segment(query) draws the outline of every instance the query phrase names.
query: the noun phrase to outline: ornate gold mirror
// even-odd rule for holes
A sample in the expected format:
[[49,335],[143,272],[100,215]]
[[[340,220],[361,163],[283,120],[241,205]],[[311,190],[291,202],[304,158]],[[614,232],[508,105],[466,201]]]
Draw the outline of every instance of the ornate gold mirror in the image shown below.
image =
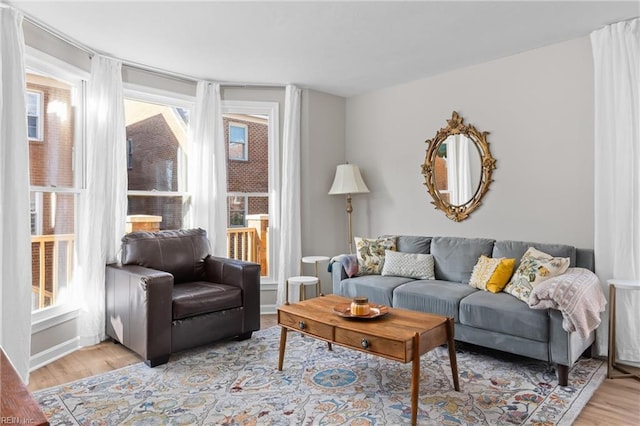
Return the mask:
[[458,222],[468,218],[471,212],[478,208],[492,181],[491,177],[496,161],[491,155],[486,137],[490,132],[480,132],[472,125],[463,123],[463,118],[454,110],[451,119],[447,121],[447,126],[438,130],[434,138],[426,141],[428,145],[422,170],[427,188],[433,199],[432,203],[450,219]]

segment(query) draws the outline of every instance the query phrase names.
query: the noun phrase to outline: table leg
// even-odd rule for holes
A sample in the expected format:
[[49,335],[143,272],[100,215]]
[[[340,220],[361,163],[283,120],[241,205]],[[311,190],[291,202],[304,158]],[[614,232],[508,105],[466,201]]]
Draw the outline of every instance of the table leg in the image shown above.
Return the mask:
[[417,416],[418,400],[420,376],[420,337],[419,333],[415,333],[413,340],[412,369],[411,396],[411,425],[417,425]]
[[447,323],[447,337],[448,343],[447,343],[449,354],[451,368],[454,385],[454,390],[459,391],[460,390],[459,383],[459,377],[458,373],[456,353],[455,349],[454,332],[454,322],[453,318],[448,318]]
[[287,328],[283,327],[281,327],[281,332],[280,343],[279,352],[278,371],[282,371],[286,343],[287,335]]
[[609,333],[608,344],[608,355],[607,366],[608,368],[607,375],[609,379],[613,378],[613,369],[615,354],[615,335],[614,337],[615,329],[615,286],[610,284],[609,287],[609,325],[608,329]]

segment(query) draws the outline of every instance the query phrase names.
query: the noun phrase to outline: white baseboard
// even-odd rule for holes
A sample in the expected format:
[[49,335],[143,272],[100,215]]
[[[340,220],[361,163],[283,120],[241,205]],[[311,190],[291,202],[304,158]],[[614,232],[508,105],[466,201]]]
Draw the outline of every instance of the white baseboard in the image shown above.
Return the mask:
[[266,314],[276,314],[276,305],[274,304],[270,304],[272,305],[261,305],[260,309],[260,313],[261,315]]
[[33,355],[30,358],[30,364],[29,371],[31,372],[71,353],[80,348],[79,339],[80,338],[76,337]]

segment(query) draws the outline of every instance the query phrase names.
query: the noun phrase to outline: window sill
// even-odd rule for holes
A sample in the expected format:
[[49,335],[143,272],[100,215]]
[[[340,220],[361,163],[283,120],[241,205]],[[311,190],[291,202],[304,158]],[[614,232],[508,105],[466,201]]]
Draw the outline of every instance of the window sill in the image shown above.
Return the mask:
[[32,313],[31,320],[32,327],[31,332],[32,335],[76,318],[80,315],[80,309],[72,305],[59,305],[40,310],[36,312]]

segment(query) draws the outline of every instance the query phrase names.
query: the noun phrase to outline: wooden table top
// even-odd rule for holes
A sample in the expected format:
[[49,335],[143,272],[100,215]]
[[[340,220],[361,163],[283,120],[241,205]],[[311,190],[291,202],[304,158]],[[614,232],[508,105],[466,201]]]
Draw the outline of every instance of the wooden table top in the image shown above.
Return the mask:
[[0,349],[0,423],[5,424],[49,425],[49,422],[42,412],[38,404],[28,390],[26,386],[16,372],[3,350]]
[[351,299],[333,295],[320,296],[289,305],[279,306],[278,310],[345,329],[366,333],[372,333],[372,329],[376,335],[387,339],[404,341],[412,339],[416,333],[422,334],[447,323],[447,317],[416,311],[394,308],[389,308],[389,314],[373,319],[354,319],[344,318],[334,313],[334,307],[341,304],[350,303]]

